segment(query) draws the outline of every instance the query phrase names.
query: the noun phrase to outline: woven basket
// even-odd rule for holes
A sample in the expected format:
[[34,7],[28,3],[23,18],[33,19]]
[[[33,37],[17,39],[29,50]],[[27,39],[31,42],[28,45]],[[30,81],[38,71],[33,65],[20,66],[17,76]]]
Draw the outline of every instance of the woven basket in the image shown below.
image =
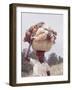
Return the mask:
[[53,44],[53,42],[49,42],[48,40],[44,40],[38,41],[33,40],[32,44],[32,48],[37,51],[37,50],[42,51],[49,51],[51,48]]

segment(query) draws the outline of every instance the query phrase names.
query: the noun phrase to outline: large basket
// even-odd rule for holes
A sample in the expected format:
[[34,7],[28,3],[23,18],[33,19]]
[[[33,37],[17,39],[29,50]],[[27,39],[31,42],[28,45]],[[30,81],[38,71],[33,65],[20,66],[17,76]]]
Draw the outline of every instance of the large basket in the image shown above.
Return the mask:
[[33,40],[32,44],[32,48],[37,51],[37,50],[42,51],[49,51],[51,48],[53,44],[54,43],[47,40],[45,40],[37,41]]

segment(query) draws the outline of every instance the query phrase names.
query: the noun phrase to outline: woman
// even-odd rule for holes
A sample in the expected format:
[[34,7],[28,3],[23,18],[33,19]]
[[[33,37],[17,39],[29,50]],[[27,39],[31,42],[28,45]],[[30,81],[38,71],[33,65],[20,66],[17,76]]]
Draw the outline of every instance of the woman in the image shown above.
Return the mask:
[[37,59],[38,60],[28,59],[28,52],[27,54],[26,61],[31,61],[33,64],[33,75],[36,76],[45,76],[50,75],[50,69],[48,63],[47,64],[44,56],[44,54],[45,52],[50,50],[52,46],[55,42],[57,33],[52,30],[50,30],[47,28],[43,28],[43,25],[46,23],[41,22],[37,24],[29,29],[26,33],[24,40],[25,41],[29,42],[30,45],[28,51],[29,53],[29,51],[31,44],[33,49],[36,53]]

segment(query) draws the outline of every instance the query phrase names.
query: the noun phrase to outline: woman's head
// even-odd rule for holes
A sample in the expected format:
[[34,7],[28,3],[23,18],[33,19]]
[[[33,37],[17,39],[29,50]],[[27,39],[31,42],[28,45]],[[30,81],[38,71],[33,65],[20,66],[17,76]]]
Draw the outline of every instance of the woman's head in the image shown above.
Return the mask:
[[38,59],[41,63],[44,62],[44,55],[45,51],[36,51],[36,55]]

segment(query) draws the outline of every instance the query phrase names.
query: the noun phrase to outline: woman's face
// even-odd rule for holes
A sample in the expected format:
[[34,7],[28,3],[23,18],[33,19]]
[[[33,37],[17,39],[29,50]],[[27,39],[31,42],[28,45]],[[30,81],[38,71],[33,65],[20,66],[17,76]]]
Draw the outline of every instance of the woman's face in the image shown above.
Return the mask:
[[36,55],[40,61],[41,60],[44,59],[44,52],[46,51],[36,51]]

